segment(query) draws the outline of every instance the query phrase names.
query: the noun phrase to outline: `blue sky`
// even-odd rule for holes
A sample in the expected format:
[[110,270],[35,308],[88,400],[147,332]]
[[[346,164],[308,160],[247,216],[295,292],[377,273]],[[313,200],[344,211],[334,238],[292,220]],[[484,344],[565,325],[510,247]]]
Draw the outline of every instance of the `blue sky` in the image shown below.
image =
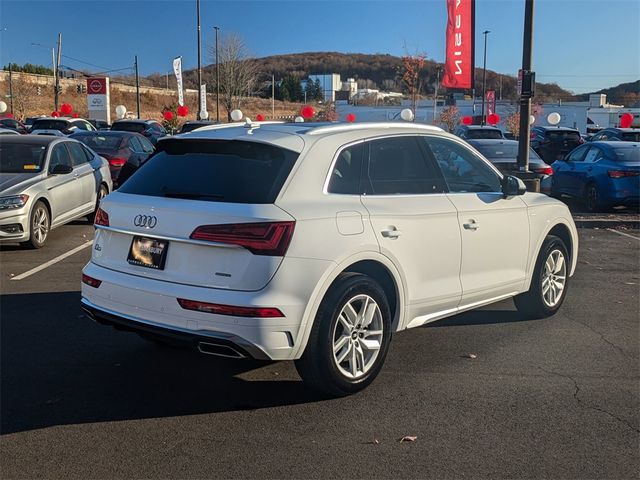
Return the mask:
[[[117,69],[130,66],[137,53],[142,74],[170,71],[173,56],[182,55],[184,68],[196,66],[195,0],[47,0],[0,0],[0,62],[51,64],[51,47],[55,44],[57,32],[63,33],[63,55],[62,64],[74,68]],[[401,54],[420,52],[437,61],[444,61],[445,0],[356,0],[224,1],[202,0],[201,22],[205,47],[213,41],[213,25],[220,26],[221,34],[232,32],[240,35],[255,56],[311,51],[328,51]],[[599,89],[640,78],[640,0],[537,0],[535,16],[534,65],[538,81],[553,82],[577,93]],[[524,0],[476,0],[476,65],[482,67],[482,30],[489,30],[487,68],[514,76],[521,64]],[[203,49],[203,64],[211,61]],[[49,48],[35,47],[30,43],[39,43]]]

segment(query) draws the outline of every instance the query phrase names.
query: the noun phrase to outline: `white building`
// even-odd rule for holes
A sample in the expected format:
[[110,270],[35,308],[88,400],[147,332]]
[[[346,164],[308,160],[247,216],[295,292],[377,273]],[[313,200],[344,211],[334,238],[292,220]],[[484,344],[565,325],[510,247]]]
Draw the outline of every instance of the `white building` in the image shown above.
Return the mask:
[[313,82],[319,81],[321,88],[323,92],[323,96],[325,101],[335,101],[335,92],[342,90],[342,84],[340,74],[331,73],[333,74],[315,74],[309,75],[309,80]]

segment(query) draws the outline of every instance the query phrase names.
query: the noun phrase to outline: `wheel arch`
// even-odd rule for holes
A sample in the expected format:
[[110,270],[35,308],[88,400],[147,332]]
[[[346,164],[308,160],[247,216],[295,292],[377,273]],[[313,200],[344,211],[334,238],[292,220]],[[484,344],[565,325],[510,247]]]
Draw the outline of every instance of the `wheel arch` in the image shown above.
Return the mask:
[[393,332],[402,328],[405,307],[406,303],[404,283],[401,274],[390,260],[379,252],[369,251],[359,253],[349,257],[340,262],[326,274],[314,292],[304,315],[304,323],[298,336],[297,349],[291,358],[299,358],[305,350],[320,304],[341,273],[361,273],[372,277],[379,283],[387,295],[392,294],[392,298],[388,298],[393,316],[392,323]]

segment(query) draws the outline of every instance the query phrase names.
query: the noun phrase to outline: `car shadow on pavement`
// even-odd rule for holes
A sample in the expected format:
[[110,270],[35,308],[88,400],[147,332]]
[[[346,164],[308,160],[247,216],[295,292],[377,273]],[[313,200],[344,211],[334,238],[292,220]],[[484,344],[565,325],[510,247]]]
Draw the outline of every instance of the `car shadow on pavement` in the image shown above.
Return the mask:
[[48,293],[4,295],[0,298],[0,358],[2,369],[0,383],[0,434],[7,434],[60,425],[188,415],[238,410],[246,410],[319,401],[324,398],[309,390],[298,380],[264,379],[265,375],[257,375],[257,380],[245,380],[236,376],[266,366],[266,362],[223,359],[185,350],[160,347],[141,339],[135,334],[120,332],[94,323],[81,314],[79,292]]

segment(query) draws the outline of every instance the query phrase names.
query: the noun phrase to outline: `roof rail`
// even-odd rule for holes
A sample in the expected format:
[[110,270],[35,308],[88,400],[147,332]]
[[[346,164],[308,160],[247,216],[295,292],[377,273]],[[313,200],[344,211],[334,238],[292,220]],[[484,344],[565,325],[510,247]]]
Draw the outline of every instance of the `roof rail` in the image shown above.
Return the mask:
[[[240,121],[222,124],[216,124],[203,126],[198,128],[197,131],[201,132],[204,131],[209,131],[237,127],[235,128],[242,127],[250,128],[247,125],[246,118]],[[249,125],[253,125],[254,127],[260,125],[281,124],[286,123],[281,121],[255,121],[253,119]]]
[[339,123],[312,128],[311,128],[305,133],[308,135],[318,135],[327,133],[375,128],[380,129],[411,129],[434,132],[437,131],[444,131],[439,127],[431,125],[403,122],[361,122],[359,123]]

